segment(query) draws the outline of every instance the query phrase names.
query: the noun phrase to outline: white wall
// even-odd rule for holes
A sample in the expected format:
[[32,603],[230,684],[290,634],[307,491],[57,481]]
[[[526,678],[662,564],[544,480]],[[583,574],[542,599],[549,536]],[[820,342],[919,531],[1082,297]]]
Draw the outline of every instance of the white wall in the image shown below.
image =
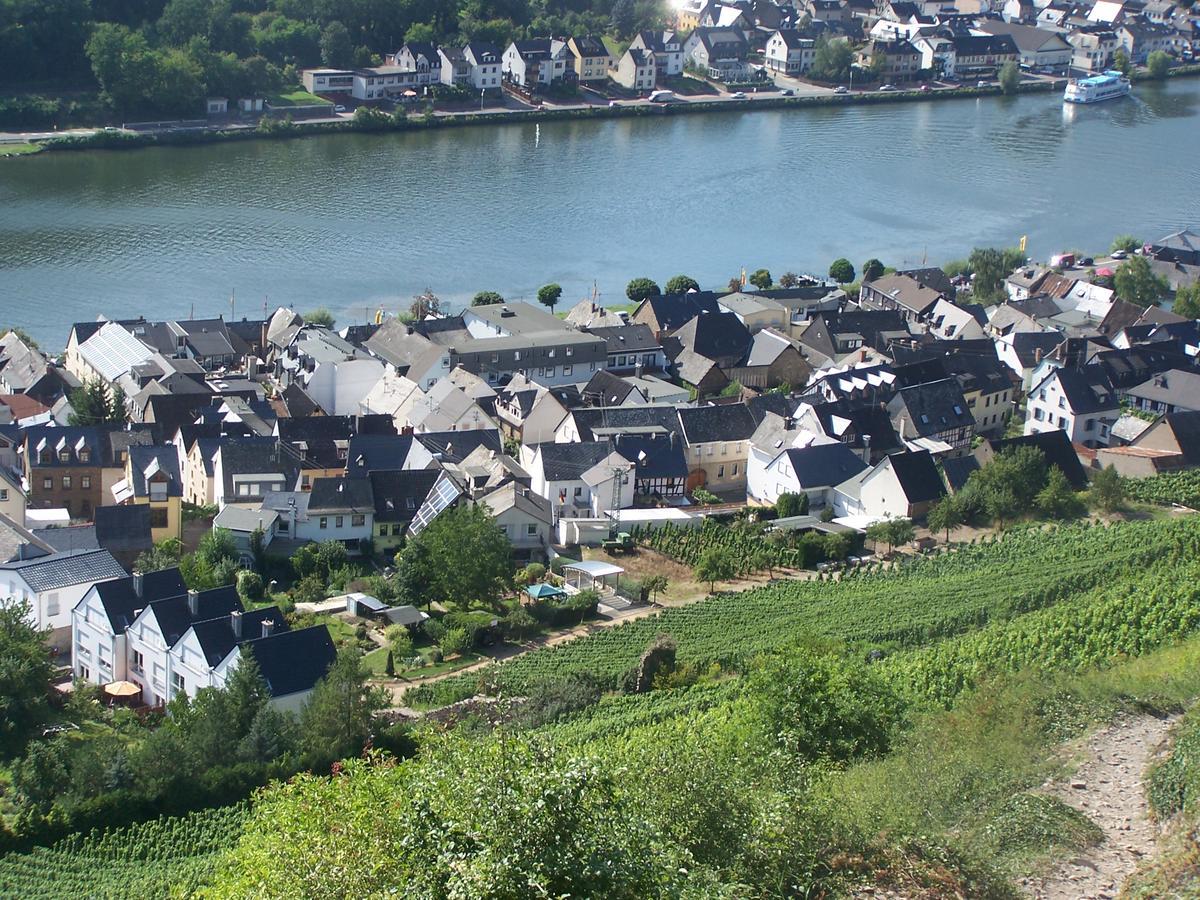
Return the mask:
[[357,359],[341,362],[324,362],[317,365],[306,385],[307,392],[329,415],[352,415],[359,412],[362,401],[384,374],[384,365],[377,360],[365,359]]
[[71,644],[72,668],[75,677],[99,685],[127,679],[127,661],[125,639],[123,635],[113,635],[109,620],[94,589],[89,589],[72,612],[72,640]]

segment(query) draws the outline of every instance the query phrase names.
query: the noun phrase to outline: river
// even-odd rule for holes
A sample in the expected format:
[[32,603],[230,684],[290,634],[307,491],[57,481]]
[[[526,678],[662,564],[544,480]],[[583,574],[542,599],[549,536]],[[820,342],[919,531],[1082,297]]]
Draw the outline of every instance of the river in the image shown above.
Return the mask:
[[743,268],[824,272],[833,258],[845,255],[857,265],[872,255],[891,265],[944,262],[980,245],[1012,245],[1025,233],[1035,259],[1068,248],[1103,249],[1117,232],[1152,238],[1200,221],[1200,79],[1184,79],[1164,85],[1138,85],[1132,98],[1088,107],[1068,107],[1050,94],[640,119],[527,123],[402,134],[334,136],[114,152],[44,154],[0,163],[0,325],[20,325],[49,347],[62,347],[71,322],[105,316],[258,315],[267,306],[329,307],[343,324],[403,305],[427,286],[444,299],[461,304],[479,289],[498,290],[508,299],[528,298],[546,281],[564,285],[563,303],[574,303],[598,286],[602,302],[624,302],[623,287],[631,277],[691,274],[707,287],[722,285]]

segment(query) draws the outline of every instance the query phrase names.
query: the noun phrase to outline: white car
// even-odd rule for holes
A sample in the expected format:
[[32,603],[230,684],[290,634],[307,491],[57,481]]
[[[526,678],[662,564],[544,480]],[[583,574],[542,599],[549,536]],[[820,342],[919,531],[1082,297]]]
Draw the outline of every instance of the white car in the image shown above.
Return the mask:
[[334,107],[335,113],[345,113],[347,110],[345,106],[339,104]]
[[738,100],[745,100],[747,95],[743,92],[739,91],[733,93],[730,95],[731,99]]
[[894,85],[889,84],[885,84],[880,86],[878,90],[881,92],[897,92],[898,88]]
[[834,94],[847,94],[848,90],[847,86],[843,85],[838,85],[834,90]]

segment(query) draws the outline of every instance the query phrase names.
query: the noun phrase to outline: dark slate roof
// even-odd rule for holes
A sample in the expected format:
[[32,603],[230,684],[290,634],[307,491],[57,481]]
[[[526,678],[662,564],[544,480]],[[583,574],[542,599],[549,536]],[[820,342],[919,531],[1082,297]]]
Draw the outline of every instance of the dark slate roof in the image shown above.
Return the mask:
[[144,497],[150,495],[147,480],[147,470],[156,469],[166,475],[168,482],[167,492],[168,496],[182,496],[182,480],[180,476],[177,451],[174,446],[157,446],[131,447],[129,452],[132,486],[135,496]]
[[926,450],[912,452],[900,453],[888,457],[889,461],[902,489],[910,504],[916,504],[934,501],[945,495],[945,488],[931,454]]
[[402,468],[410,452],[414,438],[410,435],[355,435],[349,440],[346,464],[347,474],[356,477],[360,477],[372,471],[396,470]]
[[374,510],[374,504],[371,483],[368,479],[340,477],[319,477],[313,480],[308,503],[309,515],[315,515],[326,512],[365,513]]
[[82,549],[54,553],[34,559],[0,564],[0,569],[19,573],[31,589],[39,593],[69,586],[95,582],[124,576],[126,572],[106,549]]
[[204,394],[154,394],[147,398],[148,413],[143,413],[144,420],[151,421],[161,427],[164,433],[173,434],[177,429],[195,422],[201,409],[210,404],[212,400],[211,391]]
[[266,637],[248,641],[244,644],[255,660],[272,696],[277,698],[311,690],[326,674],[336,659],[336,650],[326,625],[316,625],[308,628],[279,632]]
[[[107,430],[97,426],[58,426],[38,425],[24,429],[26,452],[32,465],[37,468],[78,466],[91,467],[111,466],[113,458],[112,445]],[[59,459],[59,447],[69,452],[69,458],[65,463]],[[86,449],[90,454],[89,462],[81,462],[78,454]],[[44,450],[51,451],[49,459],[43,460],[41,455]]]
[[440,469],[423,469],[419,470],[403,470],[373,471],[366,482],[371,488],[375,514],[375,521],[380,523],[397,522],[407,523],[414,517],[442,473]]
[[198,593],[198,614],[193,617],[190,613],[187,594],[171,597],[153,602],[150,605],[167,646],[173,646],[194,623],[227,615],[233,611],[242,611],[243,607],[234,586],[229,585]]
[[1058,466],[1076,491],[1087,487],[1088,483],[1087,475],[1065,431],[1054,429],[1038,433],[990,441],[991,448],[997,453],[1013,447],[1032,446],[1042,451],[1048,465]]
[[278,442],[275,438],[263,437],[222,439],[220,450],[221,465],[225,496],[235,497],[233,478],[236,474],[283,473],[286,483],[293,484],[300,468],[290,453],[280,451]]
[[1086,414],[1113,410],[1119,406],[1119,401],[1112,389],[1106,373],[1099,366],[1086,366],[1082,369],[1060,368],[1048,377],[1057,378],[1073,414]]
[[667,436],[618,435],[614,440],[613,449],[635,465],[635,477],[643,479],[654,478],[686,478],[688,473],[683,441],[678,439],[673,435]]
[[715,292],[693,292],[681,294],[669,294],[650,297],[643,301],[643,305],[648,305],[662,331],[675,331],[702,312],[720,313]]
[[1022,366],[1031,367],[1035,365],[1057,348],[1063,341],[1063,336],[1057,332],[1021,332],[1012,336],[1012,345],[1015,353]]
[[790,417],[796,409],[796,401],[782,394],[774,393],[767,393],[746,400],[746,405],[754,421],[756,427],[760,424],[768,411],[784,418]]
[[733,404],[679,409],[678,414],[683,435],[689,445],[700,443],[748,440],[758,425],[747,404],[741,403]]
[[[97,530],[94,524],[60,527],[50,527],[31,529],[34,535],[52,547],[54,551],[59,552],[87,549],[94,550],[102,548],[97,537]],[[149,511],[149,506],[141,505],[145,510]]]
[[956,294],[956,287],[953,282],[940,267],[924,267],[920,268],[898,270],[898,274],[907,275],[926,287],[944,295],[947,299],[954,301]]
[[288,626],[285,616],[275,605],[244,612],[241,616],[241,638],[235,634],[232,614],[193,623],[192,628],[210,667],[216,666],[240,643],[261,638],[263,622],[272,622],[277,633],[288,631]]
[[186,593],[187,587],[177,567],[154,572],[146,573],[142,576],[142,592],[140,597],[134,592],[134,578],[130,576],[96,584],[95,589],[99,599],[108,616],[114,634],[123,634],[126,628],[149,603]]
[[481,446],[497,452],[503,452],[503,444],[498,429],[471,429],[464,431],[440,432],[428,432],[415,435],[416,440],[422,444],[428,451],[447,463],[458,463]]
[[[904,446],[897,434],[886,409],[877,405],[856,405],[849,401],[841,400],[814,405],[813,410],[819,419],[827,435],[836,437],[848,446],[855,448],[865,448],[869,437],[869,447],[873,454],[887,454],[896,450],[902,450]],[[834,417],[850,420],[850,437],[848,441],[846,432],[838,433],[833,421]]]
[[751,344],[751,333],[735,314],[718,312],[700,314],[675,331],[672,336],[683,347],[710,359],[717,360],[731,357],[742,358]]
[[310,417],[322,411],[319,406],[298,383],[293,382],[284,389],[281,398],[288,412],[290,417]]
[[650,429],[675,432],[679,429],[678,419],[675,407],[659,405],[635,406],[611,408],[590,408],[573,410],[571,414],[581,440],[596,440],[595,430],[609,429],[617,432]]
[[621,326],[598,327],[585,329],[590,333],[605,340],[608,353],[635,352],[652,351],[660,348],[659,342],[655,339],[653,331],[646,325],[638,323]]
[[112,552],[132,552],[150,549],[152,545],[150,514],[151,510],[148,504],[101,505],[93,510],[95,535],[99,545]]
[[942,460],[942,466],[945,478],[951,489],[956,492],[962,489],[966,484],[971,474],[980,468],[979,461],[973,456],[967,456],[947,458]]
[[950,428],[974,424],[974,417],[967,405],[957,381],[953,377],[903,388],[897,394],[897,399],[904,409],[909,423],[917,433],[924,436],[938,434]]
[[840,443],[815,445],[804,448],[793,448],[785,451],[794,470],[800,486],[805,489],[812,489],[837,485],[856,475],[865,469],[866,465],[857,453]]
[[578,443],[558,443],[550,442],[537,445],[542,464],[545,481],[560,481],[579,480],[582,474],[606,458],[614,450],[609,441],[593,441]]
[[600,407],[605,406],[616,406],[622,404],[629,396],[637,390],[633,384],[606,370],[601,369],[594,373],[581,392],[581,396],[592,405]]

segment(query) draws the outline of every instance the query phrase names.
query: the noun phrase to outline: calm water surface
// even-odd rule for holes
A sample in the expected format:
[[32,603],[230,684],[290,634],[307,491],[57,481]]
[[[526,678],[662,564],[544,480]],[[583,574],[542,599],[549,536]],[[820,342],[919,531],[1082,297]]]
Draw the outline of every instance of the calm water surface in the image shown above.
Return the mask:
[[623,301],[623,284],[633,276],[667,277],[685,271],[709,287],[723,284],[743,267],[822,272],[837,255],[856,263],[874,255],[891,264],[945,261],[981,244],[1012,244],[1024,233],[1035,258],[1071,247],[1099,250],[1119,231],[1152,238],[1200,220],[1200,79],[1138,87],[1131,99],[1075,109],[1051,95],[654,119],[528,124],[379,136],[347,136],[113,153],[51,154],[0,164],[0,324],[20,325],[54,348],[64,344],[71,321],[142,314],[158,317],[228,313],[234,291],[238,316],[261,313],[263,305],[328,306],[346,323],[403,304],[426,287],[459,304],[481,289],[496,289],[511,299],[531,296],[542,282],[558,281],[571,303],[599,287],[602,300]]

